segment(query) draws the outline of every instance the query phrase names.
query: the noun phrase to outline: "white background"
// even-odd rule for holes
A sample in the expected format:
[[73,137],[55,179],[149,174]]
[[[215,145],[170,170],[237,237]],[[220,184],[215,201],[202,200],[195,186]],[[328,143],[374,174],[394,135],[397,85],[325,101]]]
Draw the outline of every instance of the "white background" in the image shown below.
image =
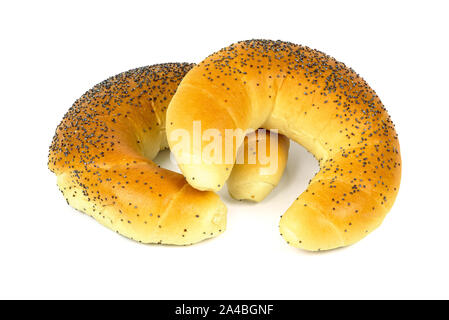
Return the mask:
[[[1,139],[0,176],[0,298],[139,298],[158,299],[235,298],[449,298],[449,219],[448,130],[449,102],[448,33],[449,29],[447,1],[254,1],[79,1],[2,1],[0,5],[0,135]],[[228,229],[222,236],[190,247],[173,247],[138,244],[116,234],[68,206],[57,188],[55,176],[46,168],[48,148],[56,126],[72,103],[90,87],[112,75],[135,67],[164,62],[198,62],[213,52],[234,42],[251,38],[281,39],[310,46],[332,55],[360,73],[377,92],[390,113],[399,133],[403,163],[403,177],[398,199],[382,226],[365,239],[351,247],[323,253],[308,253],[288,246],[279,235],[277,227],[280,215],[306,186],[308,180],[318,168],[314,159],[299,146],[293,146],[285,176],[273,194],[259,205],[231,201],[224,190],[221,194],[228,206]],[[167,167],[174,168],[166,153],[157,159]]]

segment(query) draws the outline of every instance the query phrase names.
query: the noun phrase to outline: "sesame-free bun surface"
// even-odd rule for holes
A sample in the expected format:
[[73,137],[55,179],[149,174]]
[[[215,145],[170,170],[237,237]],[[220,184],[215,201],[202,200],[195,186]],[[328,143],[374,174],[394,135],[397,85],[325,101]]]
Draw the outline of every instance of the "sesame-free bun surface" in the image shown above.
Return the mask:
[[[236,43],[213,54],[189,71],[171,101],[167,114],[167,133],[170,147],[178,142],[171,138],[171,132],[177,129],[192,130],[192,121],[201,121],[203,129],[214,128],[223,133],[227,129],[242,129],[257,128],[276,129],[282,134],[302,145],[315,155],[319,162],[321,170],[311,181],[306,191],[298,197],[280,220],[280,231],[287,242],[294,246],[309,250],[325,250],[349,245],[358,241],[379,226],[395,201],[401,179],[401,161],[398,138],[391,120],[379,98],[363,79],[351,69],[327,55],[307,47],[281,41],[251,40]],[[219,190],[230,176],[230,169],[224,165],[200,164],[179,165],[189,184],[200,190]],[[175,149],[175,156],[178,160],[189,156]],[[235,155],[242,140],[234,149]]]
[[166,148],[165,121],[166,108],[180,81],[193,64],[162,64],[130,70],[110,78],[95,86],[74,103],[57,129],[50,149],[48,166],[57,176],[57,184],[70,205],[79,210],[88,214],[107,227],[129,238],[145,243],[157,243],[181,245],[194,243],[217,235],[224,231],[226,226],[226,208],[217,195],[212,192],[201,192],[188,185],[182,175],[159,167],[152,160],[161,149]]
[[288,158],[289,144],[289,139],[282,135],[264,130],[258,130],[250,133],[246,136],[242,145],[238,151],[237,159],[242,158],[241,163],[237,162],[235,163],[230,176],[227,182],[227,186],[229,193],[234,199],[241,200],[247,200],[255,202],[259,202],[265,199],[278,184],[284,172]]

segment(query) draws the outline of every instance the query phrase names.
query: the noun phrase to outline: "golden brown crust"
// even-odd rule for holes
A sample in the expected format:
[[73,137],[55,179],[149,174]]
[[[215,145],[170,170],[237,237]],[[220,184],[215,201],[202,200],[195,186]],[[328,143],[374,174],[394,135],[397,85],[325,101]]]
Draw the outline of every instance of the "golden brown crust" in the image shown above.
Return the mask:
[[289,139],[284,136],[265,130],[258,130],[246,136],[244,141],[237,154],[237,159],[242,158],[240,162],[235,164],[227,182],[227,186],[229,193],[234,199],[241,200],[247,200],[257,202],[264,200],[278,184],[284,172],[288,159]]
[[[170,138],[170,132],[180,128],[190,131],[192,121],[200,119],[205,126],[212,126],[221,131],[238,128],[245,129],[262,127],[276,130],[304,146],[316,156],[320,163],[321,170],[312,180],[307,191],[300,196],[281,219],[280,228],[282,235],[291,245],[309,250],[325,250],[351,244],[361,239],[379,225],[393,204],[399,188],[401,173],[401,162],[398,139],[392,122],[379,98],[363,79],[350,68],[321,52],[302,46],[282,41],[250,40],[231,45],[210,56],[190,71],[183,80],[169,107],[167,114],[168,126],[167,130],[170,147],[174,142]],[[189,183],[201,190],[219,190],[230,173],[222,166],[208,166],[200,164],[196,166],[180,166]],[[216,121],[217,114],[222,114],[224,121]],[[177,159],[185,155],[174,153]],[[196,175],[195,183],[190,179]]]
[[48,167],[57,175],[59,187],[70,205],[90,215],[103,224],[123,235],[143,243],[190,244],[217,235],[225,230],[226,222],[226,209],[217,195],[211,192],[200,192],[189,186],[182,175],[160,168],[150,160],[164,147],[165,133],[165,115],[167,106],[179,83],[186,73],[194,65],[188,64],[164,64],[130,70],[113,77],[95,86],[74,103],[58,127],[50,147]]

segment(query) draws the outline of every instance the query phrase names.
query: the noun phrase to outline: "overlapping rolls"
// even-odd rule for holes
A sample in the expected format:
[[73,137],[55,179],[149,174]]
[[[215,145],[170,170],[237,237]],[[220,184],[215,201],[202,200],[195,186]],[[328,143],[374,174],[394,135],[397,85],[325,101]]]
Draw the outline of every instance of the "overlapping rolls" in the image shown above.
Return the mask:
[[[134,69],[110,78],[93,87],[74,103],[58,126],[50,148],[48,166],[57,176],[57,183],[68,203],[75,208],[88,214],[107,227],[138,242],[182,245],[194,243],[221,234],[226,229],[226,207],[215,193],[199,191],[191,187],[180,174],[161,168],[151,160],[163,149],[167,148],[167,140],[165,132],[167,107],[181,80],[194,65],[172,63]],[[259,172],[253,171],[245,177],[258,180]]]
[[[401,173],[401,161],[398,138],[392,122],[379,98],[363,79],[352,70],[324,53],[303,46],[281,41],[253,40],[239,42],[214,53],[189,71],[172,99],[167,114],[168,141],[188,182],[196,189],[218,191],[230,176],[232,164],[185,163],[181,160],[190,157],[189,151],[175,148],[177,141],[171,138],[171,133],[176,130],[191,130],[193,121],[201,121],[203,131],[213,128],[224,134],[226,130],[258,128],[277,129],[282,134],[306,147],[319,161],[321,170],[312,180],[306,192],[300,195],[283,216],[280,223],[281,234],[291,245],[309,250],[326,250],[351,244],[361,239],[380,225],[395,200],[399,188]],[[231,147],[234,157],[243,140]],[[223,141],[223,148],[230,147]]]

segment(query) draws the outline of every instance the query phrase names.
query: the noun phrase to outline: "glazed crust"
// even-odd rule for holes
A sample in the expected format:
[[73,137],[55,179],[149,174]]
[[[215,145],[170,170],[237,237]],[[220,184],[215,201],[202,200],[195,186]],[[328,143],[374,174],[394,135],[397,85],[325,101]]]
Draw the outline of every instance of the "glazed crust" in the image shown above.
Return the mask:
[[[237,159],[242,158],[241,163],[235,163],[230,176],[227,182],[227,187],[230,195],[237,200],[247,200],[255,202],[260,202],[266,198],[278,184],[281,179],[287,164],[289,147],[289,139],[282,135],[277,135],[276,133],[265,130],[258,130],[246,136],[244,141],[237,154]],[[276,141],[276,144],[270,145]]]
[[[167,148],[167,141],[165,132],[167,107],[181,80],[194,65],[172,63],[134,69],[112,77],[95,86],[74,103],[58,127],[50,147],[48,167],[57,175],[57,183],[68,203],[75,208],[88,214],[107,227],[138,242],[183,245],[195,243],[222,233],[226,227],[226,208],[215,193],[198,191],[187,184],[183,176],[168,170],[161,168],[151,161],[161,150]],[[241,164],[242,169],[236,171],[236,176],[242,176],[252,182],[258,182],[261,178],[259,171],[252,170],[253,165],[246,169],[247,164]],[[256,197],[267,190],[252,190]]]
[[160,150],[167,147],[165,132],[165,117],[167,106],[179,83],[186,73],[193,65],[185,64],[166,64],[134,69],[112,77],[95,86],[74,103],[56,130],[50,149],[48,166],[57,176],[58,186],[71,206],[91,216],[104,225],[127,237],[143,243],[157,243],[183,245],[197,242],[217,235],[224,231],[226,226],[226,208],[215,193],[198,191],[187,184],[183,176],[160,167],[150,160],[154,158]]
[[[237,43],[214,53],[190,71],[183,80],[171,102],[167,114],[169,147],[176,143],[171,137],[171,132],[180,128],[191,131],[192,121],[201,121],[203,128],[216,128],[222,132],[226,129],[243,129],[256,128],[277,129],[282,134],[302,145],[315,155],[319,162],[321,170],[311,181],[307,190],[297,198],[280,220],[280,231],[287,242],[294,246],[309,250],[327,250],[355,243],[379,226],[395,201],[401,179],[401,161],[398,137],[393,124],[378,96],[359,75],[342,63],[321,52],[303,46],[281,41],[251,40]],[[189,183],[199,190],[219,190],[230,176],[229,166],[201,164],[180,166]],[[177,151],[174,156],[179,159],[187,156]],[[236,155],[238,145],[233,149]]]

